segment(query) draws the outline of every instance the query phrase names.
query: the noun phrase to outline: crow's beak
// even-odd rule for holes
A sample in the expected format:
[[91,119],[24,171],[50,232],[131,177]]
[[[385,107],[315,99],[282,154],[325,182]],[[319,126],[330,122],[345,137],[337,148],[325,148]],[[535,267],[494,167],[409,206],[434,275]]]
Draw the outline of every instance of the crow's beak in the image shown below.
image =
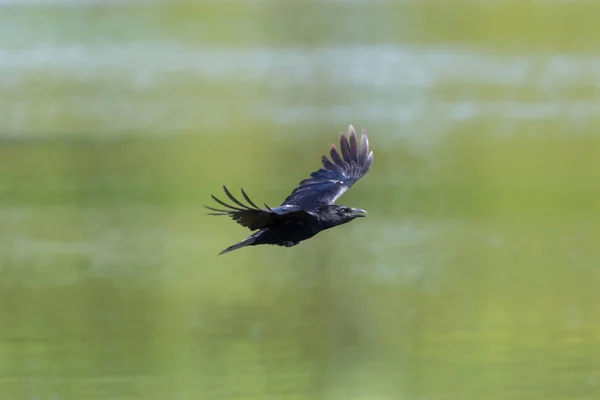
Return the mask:
[[365,217],[367,216],[367,212],[365,210],[357,208],[353,208],[352,211],[352,215],[355,217]]

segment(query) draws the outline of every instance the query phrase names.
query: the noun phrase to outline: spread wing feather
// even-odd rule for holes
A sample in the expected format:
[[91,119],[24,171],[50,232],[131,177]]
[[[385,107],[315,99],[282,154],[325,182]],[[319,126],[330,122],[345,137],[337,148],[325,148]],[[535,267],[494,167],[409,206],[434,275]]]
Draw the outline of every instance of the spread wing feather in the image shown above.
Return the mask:
[[354,127],[350,125],[348,131],[348,137],[341,132],[340,137],[340,147],[341,155],[332,143],[330,150],[331,161],[324,155],[321,160],[323,168],[311,173],[310,177],[302,181],[283,202],[282,206],[296,206],[305,210],[309,210],[332,204],[359,179],[367,173],[373,161],[373,151],[369,152],[368,136],[363,128],[361,135],[361,143],[359,147]]
[[230,217],[239,224],[252,230],[262,229],[280,224],[293,219],[311,219],[316,218],[314,214],[302,210],[301,207],[293,205],[285,205],[278,207],[271,208],[265,204],[266,209],[259,208],[248,196],[242,188],[241,192],[243,197],[250,206],[244,204],[232,195],[225,185],[223,189],[226,195],[235,205],[229,204],[212,195],[211,196],[217,203],[225,208],[221,209],[205,206],[208,209],[212,211],[209,215],[226,215]]

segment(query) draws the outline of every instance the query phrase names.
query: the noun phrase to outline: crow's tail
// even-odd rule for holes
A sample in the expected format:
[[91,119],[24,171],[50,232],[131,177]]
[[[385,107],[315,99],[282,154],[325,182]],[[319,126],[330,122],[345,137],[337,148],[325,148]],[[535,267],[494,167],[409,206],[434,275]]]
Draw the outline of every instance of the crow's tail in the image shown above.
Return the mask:
[[261,232],[259,231],[246,239],[233,245],[229,247],[228,247],[220,252],[219,255],[221,255],[231,251],[239,249],[246,246],[258,244],[256,241],[258,237]]

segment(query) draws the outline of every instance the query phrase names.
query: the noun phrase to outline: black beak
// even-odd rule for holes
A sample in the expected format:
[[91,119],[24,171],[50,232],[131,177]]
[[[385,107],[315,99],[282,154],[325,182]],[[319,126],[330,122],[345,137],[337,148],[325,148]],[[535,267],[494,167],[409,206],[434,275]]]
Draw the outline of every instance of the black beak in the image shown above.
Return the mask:
[[367,216],[367,212],[365,210],[357,208],[353,208],[352,211],[352,215],[355,217],[365,217]]

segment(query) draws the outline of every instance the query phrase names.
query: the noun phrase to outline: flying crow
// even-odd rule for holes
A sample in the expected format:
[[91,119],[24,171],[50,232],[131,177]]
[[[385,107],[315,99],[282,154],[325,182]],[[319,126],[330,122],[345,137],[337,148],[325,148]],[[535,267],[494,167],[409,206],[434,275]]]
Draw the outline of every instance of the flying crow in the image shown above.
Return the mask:
[[218,254],[223,254],[243,247],[267,244],[292,247],[324,230],[347,223],[358,217],[363,217],[367,214],[365,210],[332,204],[359,179],[368,172],[373,160],[373,151],[369,152],[368,138],[364,128],[361,134],[361,142],[359,147],[355,129],[350,124],[347,138],[344,133],[340,133],[340,154],[333,143],[330,147],[330,160],[324,155],[321,160],[323,168],[311,173],[310,177],[302,181],[298,185],[279,207],[270,207],[265,204],[265,208],[258,207],[242,189],[241,194],[248,204],[244,204],[233,196],[227,188],[223,186],[224,192],[234,205],[228,204],[211,194],[212,198],[224,208],[205,207],[212,211],[211,215],[227,215],[241,225],[255,232],[246,239],[223,250]]

